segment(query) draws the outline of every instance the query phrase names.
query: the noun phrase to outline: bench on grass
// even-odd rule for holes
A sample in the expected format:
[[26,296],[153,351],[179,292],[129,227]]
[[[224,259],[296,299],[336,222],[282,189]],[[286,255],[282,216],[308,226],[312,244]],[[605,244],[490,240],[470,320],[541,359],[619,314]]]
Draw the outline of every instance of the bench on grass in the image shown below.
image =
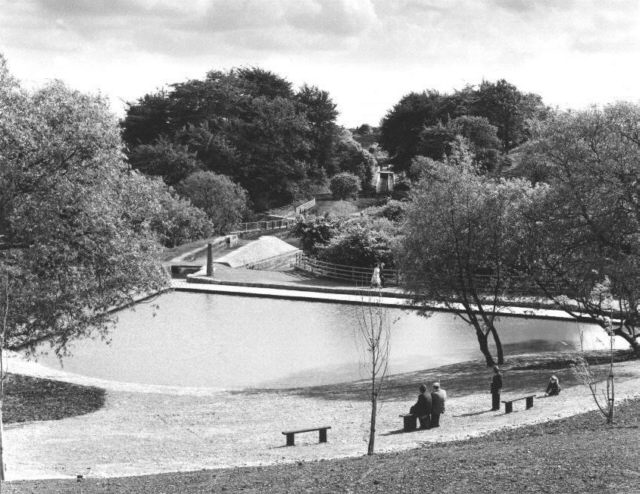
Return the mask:
[[319,443],[327,443],[327,430],[331,428],[330,426],[323,426],[325,427],[311,428],[292,431],[283,431],[282,434],[286,436],[286,446],[295,446],[294,439],[295,434],[300,433],[315,431],[319,431]]
[[417,416],[412,414],[402,414],[398,416],[403,418],[403,430],[407,432],[409,431],[413,431],[417,429]]
[[509,400],[504,400],[501,402],[505,404],[505,414],[511,413],[513,410],[513,402],[521,400],[526,400],[526,409],[529,409],[533,407],[533,402],[535,395],[529,395],[527,396],[521,397]]

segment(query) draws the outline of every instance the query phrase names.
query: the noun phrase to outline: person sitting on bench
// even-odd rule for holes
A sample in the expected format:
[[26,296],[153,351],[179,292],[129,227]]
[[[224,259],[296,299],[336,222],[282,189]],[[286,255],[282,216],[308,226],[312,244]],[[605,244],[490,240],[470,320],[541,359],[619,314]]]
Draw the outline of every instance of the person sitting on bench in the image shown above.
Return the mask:
[[558,378],[554,375],[552,375],[550,379],[547,387],[545,393],[548,396],[555,396],[559,394],[561,390],[561,387],[560,387]]
[[417,402],[411,407],[410,412],[412,415],[417,416],[420,422],[420,429],[426,429],[430,428],[430,424],[432,403],[431,394],[427,392],[427,387],[422,383],[419,388],[420,393],[418,396]]

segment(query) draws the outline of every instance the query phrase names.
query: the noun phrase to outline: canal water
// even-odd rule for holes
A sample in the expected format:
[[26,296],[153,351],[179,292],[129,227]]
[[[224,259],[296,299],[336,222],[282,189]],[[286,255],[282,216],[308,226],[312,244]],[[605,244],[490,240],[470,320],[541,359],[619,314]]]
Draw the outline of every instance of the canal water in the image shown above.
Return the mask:
[[[235,389],[247,387],[285,387],[335,383],[365,377],[363,348],[357,335],[362,308],[349,305],[183,292],[172,292],[159,297],[151,303],[142,303],[121,312],[109,344],[99,340],[83,340],[71,345],[72,356],[64,359],[62,366],[67,371],[93,377],[126,382]],[[430,368],[481,357],[473,330],[465,322],[449,313],[438,312],[427,318],[403,309],[388,309],[388,316],[391,322],[390,374]],[[584,335],[585,349],[607,348],[608,339],[600,328],[578,323],[504,317],[498,325],[506,354],[512,353],[580,349],[580,330]],[[56,356],[41,357],[40,362],[51,367],[61,367]]]

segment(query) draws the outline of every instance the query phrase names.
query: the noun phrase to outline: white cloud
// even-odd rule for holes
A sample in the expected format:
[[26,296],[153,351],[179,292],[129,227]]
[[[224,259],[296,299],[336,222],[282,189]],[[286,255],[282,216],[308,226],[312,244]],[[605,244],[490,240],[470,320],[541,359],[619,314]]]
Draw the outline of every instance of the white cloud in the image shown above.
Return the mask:
[[638,99],[635,92],[640,82],[636,61],[640,53],[640,8],[636,0],[349,0],[157,0],[0,0],[0,48],[19,77],[34,82],[59,76],[80,89],[101,89],[113,98],[131,100],[156,87],[193,77],[202,77],[209,69],[225,69],[242,65],[258,65],[274,71],[297,84],[308,82],[330,91],[343,114],[342,121],[352,125],[367,121],[375,124],[404,93],[431,88],[448,91],[482,80],[505,78],[525,90],[540,93],[549,103],[572,104],[618,98]]

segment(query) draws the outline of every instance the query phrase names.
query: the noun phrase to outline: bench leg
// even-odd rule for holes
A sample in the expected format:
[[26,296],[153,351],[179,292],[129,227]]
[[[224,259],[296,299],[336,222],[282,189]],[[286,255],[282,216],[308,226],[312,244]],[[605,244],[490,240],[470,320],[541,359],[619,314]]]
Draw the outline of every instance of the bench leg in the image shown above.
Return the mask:
[[512,402],[506,402],[505,405],[505,414],[507,414],[512,413],[513,409],[513,405]]
[[408,415],[403,417],[403,425],[404,431],[411,431],[416,430],[417,427],[416,422],[416,417],[412,415]]
[[533,397],[527,397],[526,400],[526,409],[529,409],[533,407]]
[[292,433],[290,434],[286,434],[286,445],[289,446],[294,446],[294,434]]
[[327,441],[327,430],[325,429],[320,429],[319,432],[319,442],[322,443],[326,443]]

